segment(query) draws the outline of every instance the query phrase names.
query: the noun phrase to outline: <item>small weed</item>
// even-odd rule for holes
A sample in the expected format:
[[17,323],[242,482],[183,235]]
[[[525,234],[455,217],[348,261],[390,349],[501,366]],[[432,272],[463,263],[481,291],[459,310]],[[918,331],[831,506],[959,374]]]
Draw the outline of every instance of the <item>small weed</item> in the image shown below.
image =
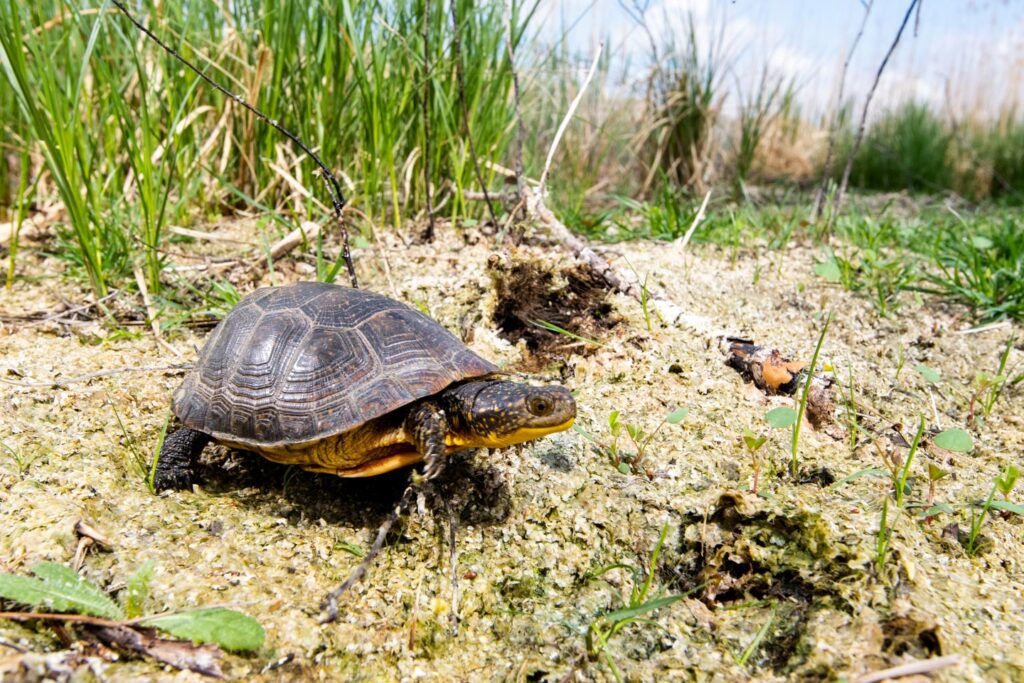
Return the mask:
[[540,328],[569,338],[582,343],[603,348],[609,348],[608,345],[596,340],[576,334],[553,323],[541,320],[531,320],[530,323]]
[[798,455],[799,437],[802,418],[805,412],[809,395],[809,391],[825,336],[832,318],[832,314],[830,310],[827,315],[808,369],[806,379],[800,397],[796,418],[792,426],[791,459],[790,474],[793,479],[797,478]]
[[998,367],[995,373],[978,372],[975,376],[973,383],[974,390],[971,396],[968,422],[975,423],[979,421],[978,408],[980,407],[982,421],[990,415],[1008,380],[1006,369],[1007,361],[1015,340],[1012,335],[1008,340],[1005,348],[1000,356]]
[[770,630],[774,623],[778,609],[776,603],[772,602],[772,610],[767,621],[758,631],[750,643],[738,657],[733,656],[736,662],[740,667],[745,666],[749,659],[757,650]]
[[889,552],[892,533],[892,528],[888,523],[889,497],[885,496],[882,503],[879,525],[876,537],[875,552],[875,565],[876,573],[881,576]]
[[144,563],[128,581],[128,588],[123,605],[114,600],[101,588],[83,577],[70,567],[49,562],[41,562],[32,569],[33,577],[0,573],[0,596],[6,600],[50,613],[82,615],[121,622],[119,627],[127,629],[155,628],[177,637],[199,643],[213,643],[232,651],[252,651],[261,647],[265,638],[264,629],[256,620],[242,613],[221,607],[205,608],[140,617],[148,594],[148,587],[153,571],[152,563]]
[[758,492],[760,469],[760,463],[758,451],[767,441],[767,435],[756,436],[751,430],[745,428],[742,438],[744,444],[750,457],[754,473],[751,488],[751,492],[756,495]]
[[928,463],[928,492],[927,496],[926,509],[920,514],[919,519],[923,521],[927,521],[941,513],[951,514],[954,510],[949,504],[940,502],[936,504],[935,500],[937,484],[940,480],[948,476],[949,472],[942,469],[932,463]]
[[[655,428],[649,433],[635,424],[621,422],[619,411],[612,411],[609,415],[608,422],[611,442],[603,449],[613,465],[624,474],[646,472],[642,468],[642,464],[652,440],[665,424],[679,424],[689,412],[689,408],[678,408],[666,414]],[[623,433],[627,435],[635,448],[634,452],[624,452],[620,450],[619,443]]]
[[21,447],[11,447],[0,439],[0,449],[8,454],[15,464],[19,474],[23,476],[27,474],[31,466],[39,456],[27,456]]
[[893,483],[896,501],[898,507],[903,508],[905,496],[908,491],[908,483],[910,468],[921,442],[925,427],[924,416],[919,416],[919,425],[907,456],[900,469],[893,469]]
[[653,599],[648,599],[660,554],[666,540],[669,528],[666,523],[662,528],[659,538],[652,552],[646,567],[642,569],[628,565],[618,564],[603,568],[592,577],[597,577],[613,569],[626,568],[632,570],[633,580],[630,595],[623,608],[599,615],[589,624],[586,635],[586,650],[591,661],[596,661],[599,657],[603,659],[617,682],[621,682],[623,678],[609,648],[610,640],[627,626],[634,623],[655,624],[651,620],[640,618],[644,615],[672,604],[699,590],[699,586],[685,593],[669,595]]
[[[146,458],[136,445],[135,440],[127,431],[118,411],[113,404],[108,404],[114,414],[128,451],[129,470],[132,471],[142,479],[148,483],[150,479],[150,468]],[[159,440],[162,446],[163,436]],[[166,424],[163,432],[166,432]]]
[[[1020,470],[1014,465],[1008,464],[1002,474],[996,478],[986,500],[982,503],[980,513],[971,506],[971,527],[966,541],[965,548],[968,556],[973,557],[979,553],[982,547],[980,533],[983,525],[990,511],[994,509],[1024,516],[1024,505],[1013,503],[1008,499],[1020,475]],[[995,495],[997,491],[1002,494],[1004,500],[995,500]]]

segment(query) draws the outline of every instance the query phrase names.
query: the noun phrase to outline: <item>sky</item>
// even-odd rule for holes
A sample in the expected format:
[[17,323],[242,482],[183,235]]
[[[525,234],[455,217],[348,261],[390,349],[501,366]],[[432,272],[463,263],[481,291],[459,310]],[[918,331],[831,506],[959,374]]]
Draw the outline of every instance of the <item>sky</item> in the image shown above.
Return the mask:
[[[671,34],[682,40],[685,16],[693,16],[702,50],[706,50],[711,36],[720,35],[729,67],[722,83],[735,103],[739,89],[752,91],[765,62],[778,75],[795,80],[800,103],[809,115],[820,115],[834,101],[840,70],[863,18],[865,0],[621,0],[545,0],[541,0],[535,25],[542,40],[557,41],[569,26],[566,41],[582,61],[593,53],[599,40],[604,40],[614,64],[627,70],[629,76],[640,79],[650,64],[647,36],[621,5],[647,4],[648,26],[659,40]],[[913,15],[883,76],[875,100],[880,109],[909,100],[924,102],[957,114],[998,112],[1015,103],[1024,104],[1024,0],[921,0],[919,16]],[[909,2],[902,0],[874,0],[864,33],[850,63],[846,91],[861,102],[906,13]]]

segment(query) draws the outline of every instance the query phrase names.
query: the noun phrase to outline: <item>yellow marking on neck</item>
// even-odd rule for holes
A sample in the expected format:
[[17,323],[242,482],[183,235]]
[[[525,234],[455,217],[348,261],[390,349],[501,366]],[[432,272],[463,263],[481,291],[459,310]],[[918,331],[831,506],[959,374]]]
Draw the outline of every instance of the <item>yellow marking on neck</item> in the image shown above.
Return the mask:
[[450,447],[465,448],[502,448],[536,439],[565,430],[572,426],[575,418],[572,418],[563,423],[547,427],[523,427],[509,434],[499,435],[493,432],[483,435],[463,435],[449,433],[446,439],[446,445]]

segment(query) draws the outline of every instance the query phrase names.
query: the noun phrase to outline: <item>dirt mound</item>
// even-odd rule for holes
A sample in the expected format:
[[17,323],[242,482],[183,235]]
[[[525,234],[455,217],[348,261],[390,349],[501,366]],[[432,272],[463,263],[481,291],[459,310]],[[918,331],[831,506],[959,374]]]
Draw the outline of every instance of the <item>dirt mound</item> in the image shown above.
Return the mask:
[[510,263],[494,256],[487,265],[494,282],[496,297],[493,320],[501,337],[512,342],[524,340],[530,355],[524,360],[529,368],[536,369],[564,356],[569,352],[587,354],[600,347],[600,338],[622,321],[608,299],[609,290],[603,278],[586,264],[577,264],[555,270],[536,260],[518,260]]

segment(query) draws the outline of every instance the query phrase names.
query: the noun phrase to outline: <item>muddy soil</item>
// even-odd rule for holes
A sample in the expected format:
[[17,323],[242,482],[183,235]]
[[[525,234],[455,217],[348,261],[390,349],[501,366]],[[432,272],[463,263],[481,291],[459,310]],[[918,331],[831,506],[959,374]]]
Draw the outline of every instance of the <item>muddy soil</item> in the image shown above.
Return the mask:
[[[794,357],[809,360],[826,310],[834,312],[820,362],[836,380],[836,421],[821,431],[802,426],[797,480],[788,477],[790,430],[769,430],[763,415],[793,399],[761,394],[727,366],[715,340],[647,318],[638,302],[618,296],[577,295],[602,320],[585,327],[575,312],[544,307],[567,299],[575,264],[550,244],[499,250],[483,235],[444,228],[433,245],[404,244],[391,232],[355,255],[363,285],[418,306],[504,368],[563,383],[576,392],[579,428],[516,449],[471,454],[452,463],[441,484],[445,506],[429,499],[396,530],[370,573],[345,599],[340,624],[318,624],[320,599],[350,573],[404,485],[407,472],[350,482],[278,466],[245,453],[208,448],[196,490],[151,495],[143,479],[181,372],[127,372],[56,386],[51,381],[115,368],[191,363],[209,330],[176,325],[159,344],[147,325],[113,327],[98,320],[28,321],[11,317],[86,302],[89,296],[40,248],[23,251],[14,290],[0,295],[0,525],[0,570],[23,573],[42,560],[70,563],[77,544],[73,524],[85,518],[112,539],[111,549],[90,551],[82,572],[115,593],[146,560],[155,563],[149,611],[225,604],[253,615],[267,628],[266,647],[250,656],[226,655],[224,672],[236,680],[612,680],[610,661],[627,680],[838,680],[917,659],[958,653],[962,663],[937,674],[941,681],[1024,681],[1024,518],[992,514],[984,523],[982,553],[968,558],[960,539],[970,525],[970,504],[985,498],[1004,465],[1024,466],[1024,390],[1007,387],[981,424],[968,422],[973,379],[979,370],[994,373],[1009,338],[1022,332],[1008,325],[970,333],[965,310],[907,294],[891,318],[815,276],[811,248],[731,250],[637,242],[606,247],[602,252],[623,268],[633,267],[685,309]],[[885,477],[850,474],[886,467],[879,445],[896,424],[911,439],[920,414],[930,431],[961,426],[973,434],[975,447],[964,455],[926,445],[913,463],[906,511],[889,506],[890,547],[881,564],[877,552],[882,501],[893,485]],[[647,599],[689,593],[618,631],[595,662],[588,658],[585,635],[601,614],[626,606],[666,528]],[[660,426],[635,469],[610,457],[609,413],[652,434],[667,413],[681,406],[690,409],[682,423]],[[558,313],[556,324],[576,336],[542,334],[543,348],[498,326],[518,291],[520,318]],[[96,663],[105,680],[201,680],[200,676],[140,660]],[[176,243],[177,252],[207,256],[205,266],[174,275],[209,289],[214,258],[250,248],[236,242]],[[38,652],[61,650],[61,642],[44,627],[0,622],[1,640]],[[495,263],[551,274],[539,294],[495,285]],[[257,279],[265,285],[313,278],[306,254],[296,253]],[[458,632],[449,626],[453,602],[447,540],[449,515],[457,517]],[[765,435],[758,495],[750,491],[753,471],[741,439],[745,428]],[[934,499],[954,509],[919,522],[928,494],[928,463],[950,473],[935,485]],[[220,235],[258,244],[253,224],[208,225]],[[859,430],[854,443],[846,410],[851,380]],[[616,445],[627,461],[637,451],[624,432]],[[142,311],[141,301],[124,296],[115,311]],[[1024,357],[1018,340],[1008,363],[1020,373]],[[919,363],[941,373],[935,385],[914,369]]]

